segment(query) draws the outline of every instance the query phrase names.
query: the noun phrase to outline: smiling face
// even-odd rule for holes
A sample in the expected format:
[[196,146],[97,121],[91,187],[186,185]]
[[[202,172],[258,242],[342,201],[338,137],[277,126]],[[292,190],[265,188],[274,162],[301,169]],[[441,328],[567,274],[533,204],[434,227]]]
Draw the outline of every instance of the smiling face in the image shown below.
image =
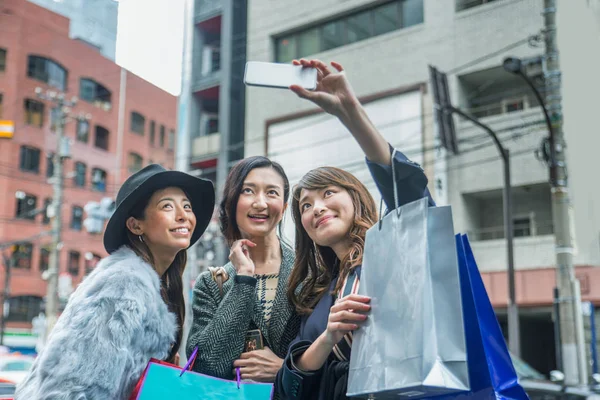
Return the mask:
[[281,220],[285,209],[284,194],[284,181],[281,175],[274,169],[270,167],[253,168],[247,175],[243,183],[236,208],[236,220],[238,228],[244,238],[260,237],[275,234],[277,226]]
[[149,200],[144,212],[143,220],[130,217],[127,221],[127,228],[136,235],[141,236],[153,253],[162,252],[175,253],[189,247],[192,234],[196,225],[196,218],[186,194],[179,187],[169,187],[155,192]]
[[312,190],[304,189],[300,192],[299,208],[300,212],[302,225],[308,235],[316,245],[330,247],[337,253],[338,251],[348,247],[348,234],[354,222],[354,207],[352,199],[348,191],[338,186],[331,185],[323,189],[316,189]]

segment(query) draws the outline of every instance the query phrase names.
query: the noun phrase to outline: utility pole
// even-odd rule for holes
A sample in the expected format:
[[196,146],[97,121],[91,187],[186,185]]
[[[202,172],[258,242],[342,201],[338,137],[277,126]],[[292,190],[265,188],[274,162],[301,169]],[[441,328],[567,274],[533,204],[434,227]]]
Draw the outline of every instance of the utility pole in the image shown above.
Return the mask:
[[51,248],[48,272],[48,279],[46,301],[46,340],[58,318],[58,307],[59,303],[58,294],[58,287],[59,265],[61,244],[63,188],[64,188],[63,159],[70,156],[69,142],[64,136],[64,127],[70,110],[77,102],[77,98],[73,97],[70,101],[66,100],[64,94],[51,91],[44,93],[41,88],[36,88],[36,93],[39,98],[52,102],[55,106],[54,111],[56,142],[56,149],[53,162],[54,168],[54,173],[52,178],[53,190],[53,196],[51,206],[51,225],[52,233]]
[[516,299],[513,237],[514,235],[513,224],[511,170],[510,165],[510,152],[500,141],[494,130],[471,115],[452,105],[449,92],[446,74],[429,65],[430,81],[434,98],[434,105],[439,134],[443,147],[455,154],[459,153],[452,114],[456,114],[470,121],[487,132],[494,142],[503,162],[503,176],[504,180],[503,195],[503,208],[504,232],[506,240],[508,287],[509,298],[507,307],[508,323],[508,345],[512,354],[520,357],[520,330],[518,306]]
[[556,24],[557,0],[544,0],[544,16],[545,58],[546,66],[545,77],[547,93],[546,98],[546,106],[549,112],[552,126],[549,143],[550,151],[550,174],[552,199],[553,221],[555,233],[555,249],[557,264],[556,277],[559,294],[560,324],[560,334],[562,342],[562,361],[565,377],[565,384],[587,384],[588,380],[581,303],[581,296],[579,282],[575,276],[573,261],[574,246],[571,228],[571,205],[568,187],[564,137],[562,127],[561,88],[561,76],[557,43],[557,28]]

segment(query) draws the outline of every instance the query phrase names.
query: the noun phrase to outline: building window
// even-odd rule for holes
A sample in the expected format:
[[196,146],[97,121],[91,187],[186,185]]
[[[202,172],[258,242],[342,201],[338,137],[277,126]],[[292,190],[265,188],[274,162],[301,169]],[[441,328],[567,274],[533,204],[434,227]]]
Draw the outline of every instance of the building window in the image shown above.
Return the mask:
[[58,128],[58,124],[60,123],[60,111],[58,107],[55,107],[51,109],[50,116],[50,128],[52,132],[56,132]]
[[19,191],[17,192],[16,207],[16,218],[22,219],[35,220],[35,213],[37,202],[37,198],[36,196]]
[[25,113],[25,122],[27,125],[31,125],[39,127],[43,127],[44,105],[42,102],[37,101],[29,99],[26,99],[24,103]]
[[31,269],[32,253],[33,245],[27,242],[23,242],[18,244],[14,246],[12,255],[15,268],[24,269]]
[[111,92],[107,88],[102,85],[91,79],[85,78],[80,78],[80,89],[79,91],[81,99],[93,104],[98,107],[109,108],[111,104]]
[[77,130],[76,137],[77,141],[85,143],[89,142],[88,141],[90,125],[89,121],[85,119],[80,119],[78,120],[77,121]]
[[49,269],[50,250],[47,247],[42,247],[40,250],[40,261],[39,268],[40,272],[43,272]]
[[103,170],[99,168],[93,168],[92,171],[92,189],[97,191],[104,192],[106,191],[106,185],[107,175],[106,171]]
[[39,173],[40,157],[40,151],[39,149],[27,146],[21,146],[20,151],[20,169],[23,171],[30,172]]
[[281,62],[288,62],[296,58],[301,58],[363,40],[379,35],[418,24],[423,23],[424,15],[423,0],[396,0],[367,9],[359,11],[346,16],[307,28],[288,35],[282,36],[275,39],[276,61]]
[[52,203],[52,198],[45,198],[44,201],[44,207],[42,223],[47,226],[50,222],[50,218],[48,216],[48,209]]
[[496,1],[497,0],[456,0],[456,11],[460,11],[475,7]]
[[0,48],[0,72],[4,72],[6,70],[6,66],[7,50],[2,48]]
[[95,268],[98,263],[101,259],[102,258],[98,255],[93,253],[86,253],[85,262],[85,275],[89,275]]
[[51,178],[49,177],[53,177],[54,173],[54,153],[51,153],[47,155],[46,162],[46,177]]
[[87,168],[85,163],[79,162],[75,162],[74,166],[75,168],[74,185],[80,187],[85,187],[86,181],[86,176]]
[[160,127],[159,145],[162,148],[164,148],[165,142],[165,127],[166,126],[162,125]]
[[132,174],[138,171],[142,168],[143,164],[143,160],[142,156],[136,153],[131,152],[130,154],[129,152],[129,160],[128,167],[129,165],[129,170]]
[[16,296],[9,299],[9,312],[6,321],[9,322],[22,322],[31,323],[34,317],[38,316],[42,309],[42,298],[35,296]]
[[131,124],[130,129],[132,132],[137,133],[141,135],[144,135],[145,123],[145,118],[142,114],[135,112],[131,112],[130,121]]
[[175,143],[175,132],[174,130],[170,130],[169,132],[168,145],[168,149],[172,151],[173,149],[174,151]]
[[105,128],[97,125],[95,128],[95,147],[108,151],[109,145],[109,131]]
[[73,276],[78,276],[79,274],[80,253],[76,251],[71,251],[69,252],[68,263],[68,272]]
[[47,58],[36,56],[28,56],[28,66],[27,73],[29,77],[33,78],[46,83],[51,86],[61,91],[65,92],[67,87],[67,70],[59,64]]
[[155,133],[156,126],[155,121],[150,121],[150,142],[151,146],[154,146],[155,142]]
[[514,237],[523,237],[532,236],[532,221],[530,217],[526,217],[514,218],[513,216],[513,229]]
[[70,228],[74,230],[80,231],[82,230],[83,212],[83,208],[79,206],[73,206],[72,209],[72,214]]

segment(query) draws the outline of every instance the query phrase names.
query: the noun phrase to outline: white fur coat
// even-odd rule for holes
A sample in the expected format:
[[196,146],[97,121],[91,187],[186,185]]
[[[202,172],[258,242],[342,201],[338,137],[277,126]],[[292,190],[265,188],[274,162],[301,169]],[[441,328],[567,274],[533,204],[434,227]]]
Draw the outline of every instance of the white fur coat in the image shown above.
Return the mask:
[[122,247],[99,263],[91,275],[84,280],[70,298],[66,308],[58,320],[45,347],[36,360],[27,378],[18,386],[15,400],[82,400],[127,399],[146,366],[150,358],[165,359],[175,338],[177,328],[175,315],[169,312],[160,294],[159,276],[150,265],[137,256],[130,248]]

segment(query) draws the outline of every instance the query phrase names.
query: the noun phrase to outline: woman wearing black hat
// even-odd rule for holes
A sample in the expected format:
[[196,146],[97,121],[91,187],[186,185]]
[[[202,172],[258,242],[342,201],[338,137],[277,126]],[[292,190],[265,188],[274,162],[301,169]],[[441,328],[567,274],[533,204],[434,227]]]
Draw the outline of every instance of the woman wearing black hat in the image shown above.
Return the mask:
[[109,254],[79,286],[73,294],[51,333],[45,347],[35,362],[28,376],[17,388],[16,399],[38,400],[45,399],[127,399],[151,357],[174,362],[182,339],[182,327],[185,316],[182,277],[186,262],[186,249],[199,239],[209,223],[214,207],[214,190],[211,182],[176,171],[168,171],[154,163],[128,178],[117,195],[117,207],[107,226],[104,236],[104,247]]

